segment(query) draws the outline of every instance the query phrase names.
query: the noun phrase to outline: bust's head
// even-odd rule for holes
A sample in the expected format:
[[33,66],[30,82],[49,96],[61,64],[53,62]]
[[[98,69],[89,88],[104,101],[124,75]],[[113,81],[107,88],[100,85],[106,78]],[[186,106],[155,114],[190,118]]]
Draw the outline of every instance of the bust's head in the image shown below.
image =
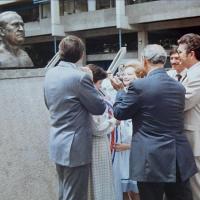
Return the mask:
[[0,39],[3,42],[12,46],[17,46],[23,44],[25,35],[24,28],[24,23],[21,17],[15,12],[11,11],[7,11],[0,14]]

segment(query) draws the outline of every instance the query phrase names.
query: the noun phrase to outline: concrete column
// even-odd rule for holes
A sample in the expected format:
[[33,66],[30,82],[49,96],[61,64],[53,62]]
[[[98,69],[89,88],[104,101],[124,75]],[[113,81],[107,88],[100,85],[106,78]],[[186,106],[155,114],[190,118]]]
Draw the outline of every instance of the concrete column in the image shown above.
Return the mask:
[[148,32],[146,31],[141,31],[139,32],[138,33],[138,59],[141,60],[141,54],[144,48],[148,43]]
[[96,9],[96,0],[87,0],[88,6],[88,11],[95,11]]
[[125,0],[116,0],[116,24],[117,28],[123,28],[125,19],[126,18],[125,15]]
[[51,0],[51,24],[52,32],[52,36],[65,36],[64,30],[64,26],[61,25],[60,18],[60,13],[59,0]]
[[130,29],[128,30],[132,29],[132,28],[129,23],[128,20],[128,16],[127,18],[126,13],[125,0],[116,0],[116,27],[120,29]]

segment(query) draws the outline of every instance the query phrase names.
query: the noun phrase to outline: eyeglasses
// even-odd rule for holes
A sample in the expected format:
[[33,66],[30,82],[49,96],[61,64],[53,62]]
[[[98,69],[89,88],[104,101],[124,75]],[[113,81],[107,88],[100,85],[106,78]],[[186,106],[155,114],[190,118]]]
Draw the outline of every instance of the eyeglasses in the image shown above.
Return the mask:
[[183,53],[187,53],[188,54],[192,52],[193,50],[193,52],[196,51],[200,51],[200,47],[196,47],[198,48],[194,48],[187,51],[186,49],[185,52],[178,50],[177,51],[178,54]]

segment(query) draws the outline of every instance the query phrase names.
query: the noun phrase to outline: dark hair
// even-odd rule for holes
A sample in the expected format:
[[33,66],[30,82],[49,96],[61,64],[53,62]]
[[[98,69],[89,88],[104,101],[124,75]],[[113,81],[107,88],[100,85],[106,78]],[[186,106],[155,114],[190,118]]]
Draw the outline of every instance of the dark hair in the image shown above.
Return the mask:
[[76,63],[76,62],[80,60],[83,54],[85,47],[84,49],[84,44],[81,39],[75,36],[71,35],[68,36],[62,39],[59,45],[59,52],[61,60],[68,62]]
[[178,41],[178,44],[186,44],[186,49],[187,47],[186,52],[188,53],[192,51],[196,52],[195,53],[195,56],[197,60],[200,60],[200,35],[192,33],[188,33],[190,34],[186,34],[181,37]]
[[174,54],[177,54],[178,52],[177,53],[178,46],[172,46],[172,48],[169,53],[169,57],[170,56]]
[[95,83],[100,80],[102,80],[106,78],[107,78],[107,74],[105,70],[102,68],[94,64],[89,64],[85,66],[87,67],[92,71],[93,77],[93,82]]

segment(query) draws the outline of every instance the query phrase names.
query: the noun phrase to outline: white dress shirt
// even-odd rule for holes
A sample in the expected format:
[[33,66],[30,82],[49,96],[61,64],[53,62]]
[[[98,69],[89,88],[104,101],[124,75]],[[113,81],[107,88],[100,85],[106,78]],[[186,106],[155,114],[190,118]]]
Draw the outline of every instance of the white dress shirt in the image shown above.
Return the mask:
[[182,73],[177,73],[177,71],[173,69],[172,69],[168,71],[167,70],[167,74],[171,77],[178,81],[178,76],[176,75],[179,74],[181,75],[181,77],[179,81],[182,82],[184,81],[187,76],[187,69],[185,69],[182,71],[180,72]]

